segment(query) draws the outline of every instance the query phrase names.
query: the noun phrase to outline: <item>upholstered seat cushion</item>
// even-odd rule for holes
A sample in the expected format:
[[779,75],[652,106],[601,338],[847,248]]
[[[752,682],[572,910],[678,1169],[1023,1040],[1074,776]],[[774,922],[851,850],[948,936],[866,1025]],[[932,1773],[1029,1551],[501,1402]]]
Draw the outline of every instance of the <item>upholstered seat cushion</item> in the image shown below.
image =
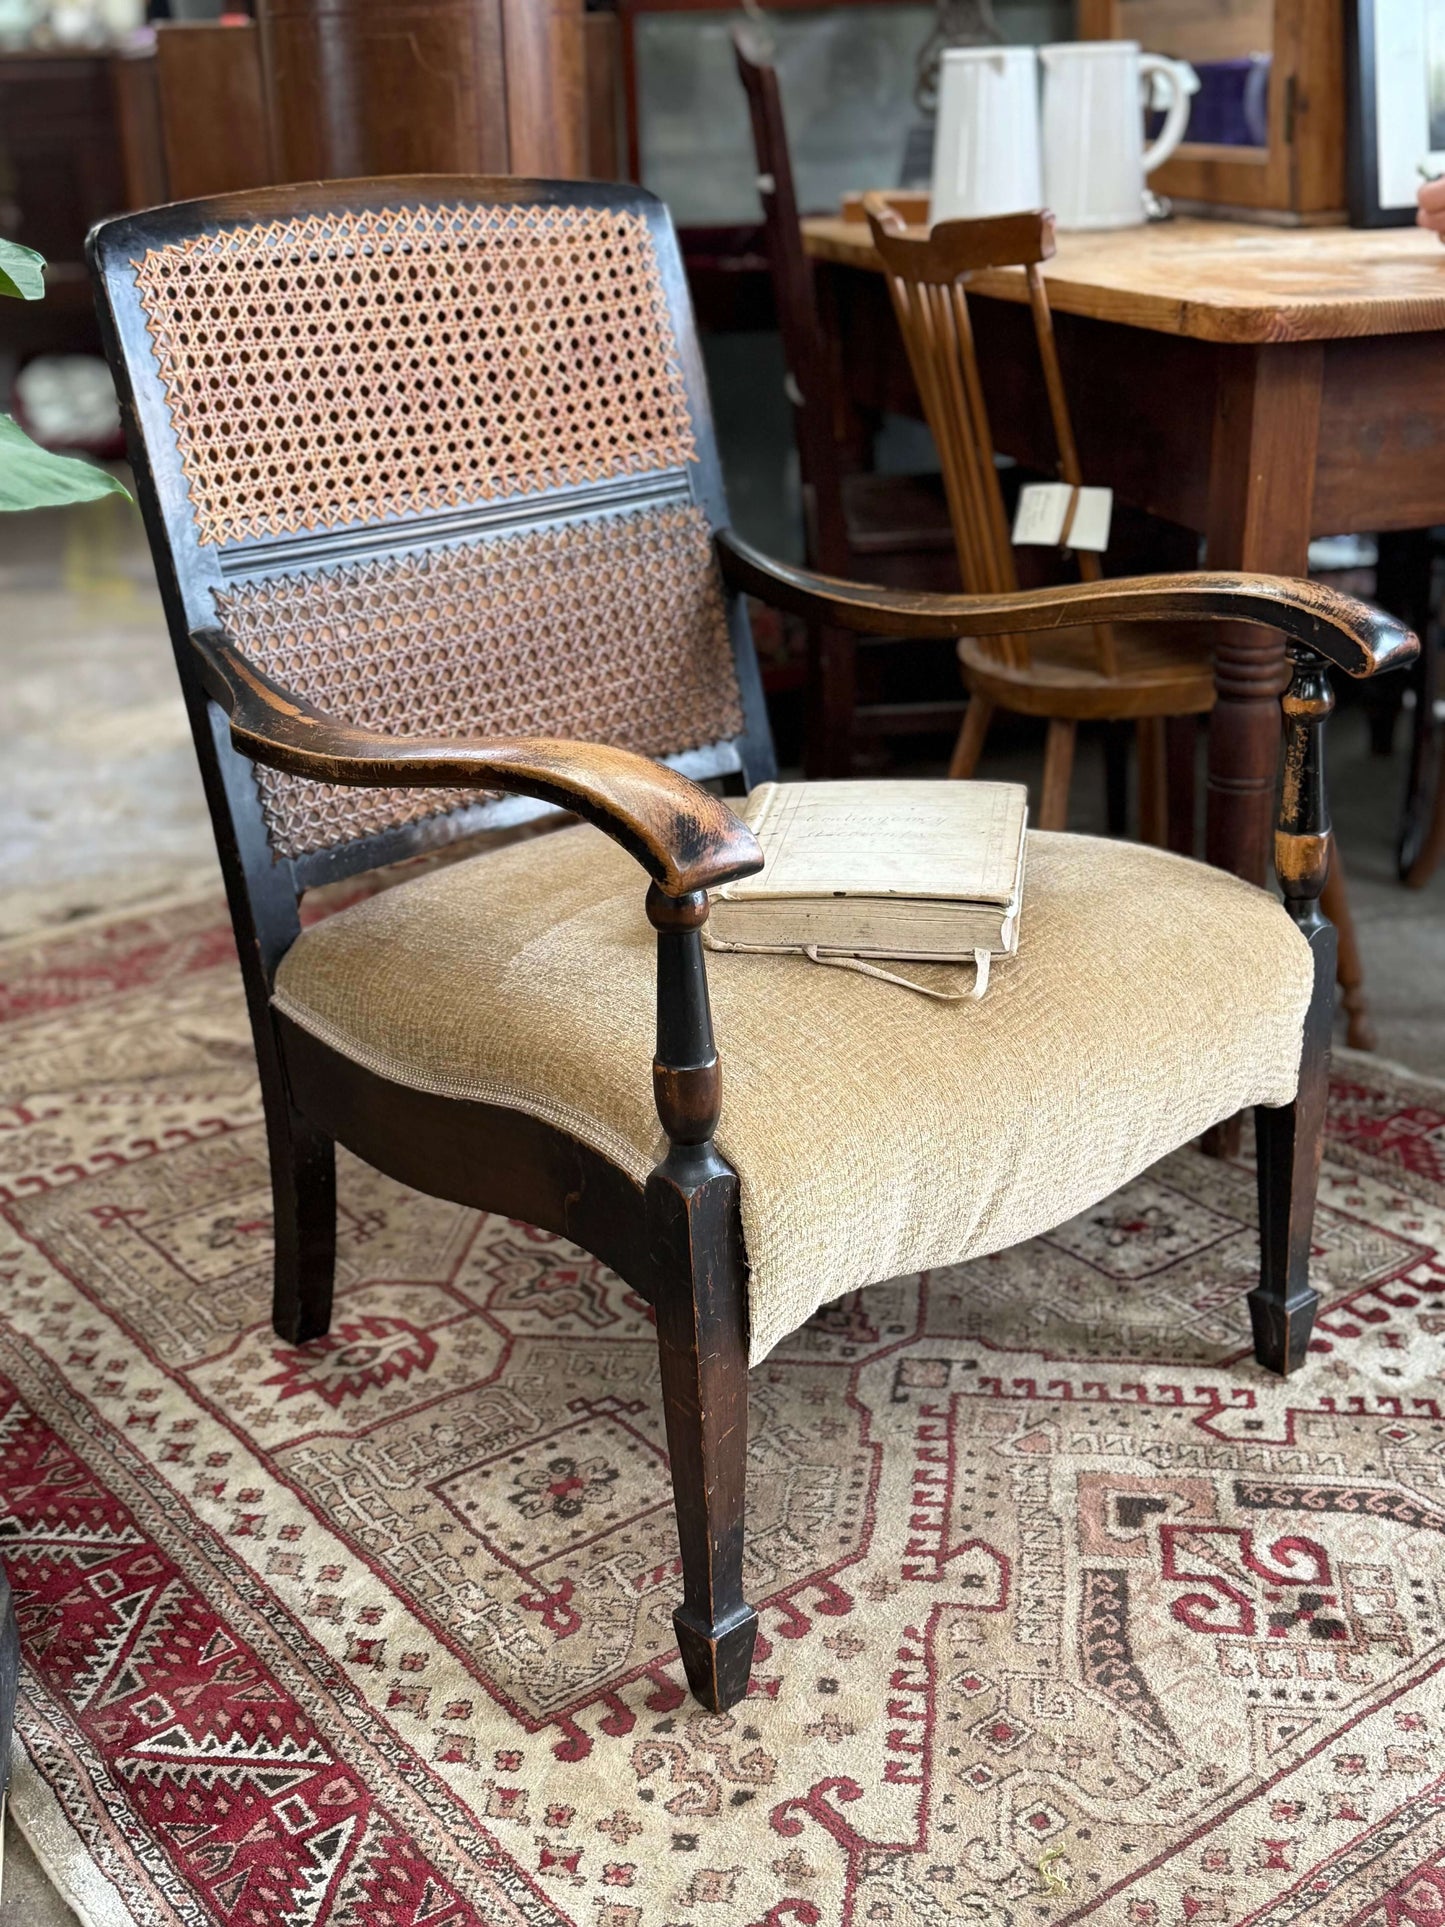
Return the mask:
[[[1019,954],[998,964],[982,1002],[947,1003],[800,958],[711,953],[708,966],[724,1083],[718,1147],[738,1171],[750,1277],[751,1354],[755,1363],[821,1303],[857,1286],[1001,1249],[1066,1220],[1211,1124],[1253,1103],[1286,1104],[1295,1092],[1312,967],[1307,944],[1274,898],[1223,873],[1150,848],[1080,836],[1031,834]],[[581,825],[442,868],[342,911],[305,931],[280,966],[275,1005],[328,1044],[389,1078],[427,1090],[512,1105],[562,1126],[643,1179],[662,1143],[651,1092],[656,943],[644,913],[645,874],[597,831]]]

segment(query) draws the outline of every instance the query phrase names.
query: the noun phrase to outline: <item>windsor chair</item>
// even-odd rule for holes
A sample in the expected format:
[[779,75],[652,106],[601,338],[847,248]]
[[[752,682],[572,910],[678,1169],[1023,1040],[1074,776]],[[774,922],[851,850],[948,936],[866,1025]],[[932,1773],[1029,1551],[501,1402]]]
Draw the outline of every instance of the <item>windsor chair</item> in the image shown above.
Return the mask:
[[[924,411],[938,446],[964,585],[975,593],[1016,591],[1018,575],[968,310],[967,279],[981,269],[1016,265],[1024,270],[1062,481],[1078,488],[1082,477],[1040,264],[1054,253],[1053,218],[1045,212],[939,223],[925,234],[908,232],[897,210],[881,196],[868,196],[864,203]],[[1041,638],[962,638],[958,654],[971,698],[949,772],[965,778],[975,770],[994,714],[1000,708],[1044,718],[1048,723],[1038,823],[1044,829],[1065,828],[1078,724],[1085,719],[1135,723],[1137,730],[1141,829],[1146,842],[1163,844],[1169,827],[1165,721],[1199,716],[1214,706],[1213,672],[1208,632],[1196,629],[1163,633],[1145,624],[1124,632],[1104,624],[1072,627]],[[1099,556],[1082,550],[1077,558],[1082,581],[1102,579]]]
[[[944,454],[944,470],[967,588],[1018,586],[992,451],[984,387],[971,334],[966,288],[970,274],[989,267],[1022,265],[1058,451],[1060,478],[1076,488],[1083,481],[1040,263],[1055,252],[1052,217],[1034,211],[993,221],[940,223],[926,237],[907,234],[898,209],[882,196],[867,196],[864,205],[925,410]],[[1079,719],[1136,719],[1141,831],[1145,841],[1193,850],[1194,719],[1214,702],[1212,651],[1207,631],[1120,631],[1101,625],[1032,642],[1020,638],[960,640],[959,657],[973,696],[951,765],[952,776],[972,774],[997,706],[1048,717],[1039,826],[1063,829]],[[1350,1046],[1373,1050],[1376,1036],[1365,1002],[1362,967],[1339,850],[1332,849],[1323,904],[1338,933],[1337,972]],[[1099,557],[1085,551],[1077,556],[1081,580],[1099,580]]]
[[[1242,1105],[1258,1106],[1261,1273],[1248,1296],[1258,1361],[1280,1373],[1302,1362],[1317,1301],[1307,1268],[1323,1116],[1334,933],[1317,908],[1327,845],[1319,730],[1331,703],[1325,662],[1364,677],[1412,656],[1404,627],[1329,589],[1260,577],[1191,574],[972,596],[863,588],[776,563],[731,535],[682,263],[667,211],[641,189],[588,183],[416,177],[303,184],[164,207],[101,224],[87,244],[105,337],[228,890],[261,1082],[274,1199],[274,1329],[295,1345],[327,1332],[334,1305],[337,1143],[402,1183],[567,1236],[609,1265],[652,1306],[682,1570],[675,1634],[694,1694],[719,1710],[745,1693],[758,1618],[743,1585],[748,1370],[824,1302],[871,1281],[996,1250],[1062,1221]],[[1021,951],[980,1003],[937,1003],[795,958],[703,955],[709,889],[760,867],[755,839],[704,780],[742,791],[774,774],[743,595],[838,629],[906,638],[1048,634],[1064,625],[1242,619],[1273,625],[1294,651],[1277,858],[1286,900],[1163,851],[1084,837],[1034,836]],[[302,892],[495,825],[562,812],[584,821],[413,877],[301,928]],[[597,1579],[652,1659],[652,1586],[615,1572]]]

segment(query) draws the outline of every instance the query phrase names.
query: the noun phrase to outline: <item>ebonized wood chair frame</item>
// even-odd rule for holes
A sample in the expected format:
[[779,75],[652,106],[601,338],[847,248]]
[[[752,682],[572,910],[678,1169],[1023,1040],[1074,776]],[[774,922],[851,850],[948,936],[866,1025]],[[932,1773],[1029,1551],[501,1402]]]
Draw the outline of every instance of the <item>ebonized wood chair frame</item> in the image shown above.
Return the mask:
[[[658,204],[629,189],[514,181],[411,180],[268,190],[107,224],[90,241],[102,318],[208,795],[240,953],[263,1091],[275,1210],[275,1330],[295,1344],[325,1332],[330,1318],[336,1234],[334,1148],[338,1141],[396,1179],[465,1205],[504,1212],[570,1238],[616,1269],[653,1306],[683,1569],[683,1602],[673,1617],[689,1684],[705,1706],[725,1710],[745,1693],[758,1620],[741,1587],[747,1424],[747,1276],[737,1177],[712,1144],[723,1096],[701,940],[710,887],[760,866],[755,841],[724,804],[678,771],[606,746],[539,739],[435,740],[387,737],[324,714],[270,681],[206,620],[212,567],[187,539],[190,512],[153,375],[149,341],[126,279],[135,249],[215,222],[463,193],[503,200],[627,200],[650,211],[703,445],[698,494],[713,518],[747,717],[746,734],[706,772],[748,786],[772,773],[771,753],[740,598],[747,591],[815,622],[886,637],[1021,634],[1084,621],[1251,620],[1284,632],[1296,662],[1285,709],[1284,794],[1275,854],[1288,908],[1315,951],[1315,984],[1295,1102],[1258,1115],[1262,1266],[1250,1303],[1259,1362],[1284,1373],[1302,1361],[1317,1300],[1307,1281],[1310,1232],[1322,1135],[1335,936],[1317,907],[1328,856],[1320,729],[1331,703],[1324,662],[1364,677],[1410,658],[1415,640],[1400,624],[1317,584],[1198,573],[979,597],[868,589],[774,563],[729,534],[676,245]],[[363,1069],[271,1010],[275,969],[299,933],[298,897],[310,883],[365,869],[516,812],[563,806],[598,824],[648,871],[647,914],[657,933],[658,995],[654,1093],[669,1149],[643,1186],[563,1130],[502,1107],[423,1094]],[[506,800],[293,864],[272,857],[252,775],[252,761],[316,779],[362,787],[449,786],[503,790]]]

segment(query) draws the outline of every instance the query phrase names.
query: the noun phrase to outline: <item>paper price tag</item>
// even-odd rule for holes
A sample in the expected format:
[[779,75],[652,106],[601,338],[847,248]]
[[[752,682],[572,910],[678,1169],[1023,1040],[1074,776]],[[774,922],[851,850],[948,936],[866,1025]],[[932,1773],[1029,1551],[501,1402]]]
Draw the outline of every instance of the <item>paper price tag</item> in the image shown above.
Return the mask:
[[[1102,552],[1108,547],[1112,510],[1112,489],[1083,487],[1076,491],[1062,482],[1029,484],[1021,489],[1012,536],[1014,546],[1061,546],[1066,542],[1069,549]],[[1068,517],[1071,502],[1076,502],[1071,524]]]
[[1060,483],[1040,483],[1025,485],[1020,492],[1012,535],[1014,546],[1059,546],[1072,493],[1068,485]]
[[1104,487],[1083,487],[1078,490],[1077,502],[1072,523],[1067,532],[1066,541],[1070,550],[1103,553],[1108,547],[1112,510],[1112,490]]

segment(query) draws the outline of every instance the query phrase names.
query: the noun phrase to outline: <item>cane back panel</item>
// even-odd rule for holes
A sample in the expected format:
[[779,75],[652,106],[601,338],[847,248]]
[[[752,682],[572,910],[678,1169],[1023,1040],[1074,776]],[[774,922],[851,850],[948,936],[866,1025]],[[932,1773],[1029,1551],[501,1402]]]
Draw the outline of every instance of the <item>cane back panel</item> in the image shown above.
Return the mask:
[[[216,596],[221,622],[247,654],[283,684],[348,720],[389,733],[540,734],[604,741],[656,756],[735,736],[743,722],[707,519],[690,505],[638,511],[378,561],[273,578]],[[293,857],[457,806],[456,791],[351,789],[305,781],[259,765],[256,774],[274,848]]]
[[[744,719],[726,614],[711,549],[711,523],[687,477],[699,454],[693,409],[649,219],[604,189],[597,204],[469,200],[347,208],[219,224],[133,253],[133,274],[199,553],[215,557],[211,619],[276,679],[321,707],[389,733],[551,734],[612,742],[663,758],[739,736]],[[300,857],[474,801],[451,792],[348,790],[258,769],[262,808],[275,852]]]

